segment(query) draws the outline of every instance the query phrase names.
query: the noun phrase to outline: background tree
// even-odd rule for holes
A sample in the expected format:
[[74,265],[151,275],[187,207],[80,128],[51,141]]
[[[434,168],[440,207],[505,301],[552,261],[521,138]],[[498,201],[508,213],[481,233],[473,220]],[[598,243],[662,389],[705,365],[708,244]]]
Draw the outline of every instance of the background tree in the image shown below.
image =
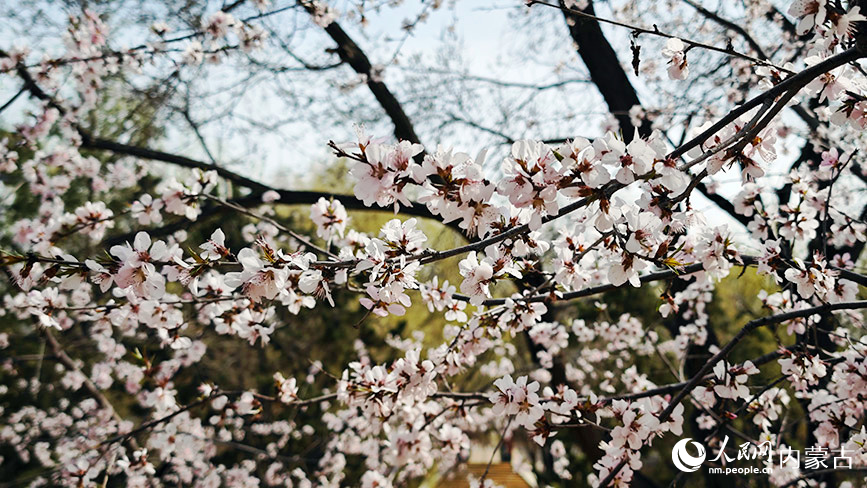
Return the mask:
[[[14,2],[5,6],[0,71],[9,123],[0,156],[2,200],[3,328],[1,471],[10,484],[405,485],[432,479],[467,459],[472,447],[517,446],[539,483],[653,486],[688,481],[716,487],[732,478],[678,471],[668,462],[674,443],[688,436],[708,447],[707,467],[761,465],[770,471],[743,483],[781,486],[856,483],[866,463],[864,422],[867,383],[859,262],[865,238],[863,143],[865,100],[863,16],[858,2],[751,2],[711,5],[688,0],[656,2],[528,2],[478,12],[462,3],[393,4],[244,1],[225,3],[117,0],[101,2]],[[775,462],[790,449],[824,449],[830,468]],[[830,460],[848,454],[853,466],[840,468]],[[481,70],[473,41],[486,53]]]

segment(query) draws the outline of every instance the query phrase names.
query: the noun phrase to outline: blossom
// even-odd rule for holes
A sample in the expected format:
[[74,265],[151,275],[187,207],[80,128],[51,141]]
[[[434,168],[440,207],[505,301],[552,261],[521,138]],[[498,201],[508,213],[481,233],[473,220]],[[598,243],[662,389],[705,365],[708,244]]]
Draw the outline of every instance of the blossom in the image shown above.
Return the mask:
[[[822,74],[815,78],[805,87],[805,91],[812,94],[818,93],[820,103],[826,99],[833,101],[838,100],[845,91],[851,88],[851,84],[847,71],[841,67]],[[810,56],[805,59],[805,63],[809,66],[818,64],[824,60],[821,56]]]
[[714,388],[714,393],[721,398],[726,398],[735,399],[742,398],[746,400],[750,398],[750,393],[749,389],[746,385],[750,375],[756,375],[759,371],[750,360],[742,365],[729,367],[724,360],[718,362],[713,369],[714,374],[717,380],[717,384]]
[[279,371],[273,375],[273,377],[279,392],[278,398],[282,403],[289,404],[298,399],[297,393],[298,393],[297,383],[295,378],[286,379]]
[[192,347],[192,341],[190,338],[181,336],[175,331],[160,327],[157,331],[158,336],[161,340],[161,346],[164,347],[168,344],[173,350],[186,349]]
[[826,21],[828,12],[827,7],[825,2],[818,0],[794,0],[788,9],[788,14],[800,19],[796,27],[798,35],[805,35],[812,27],[821,25]]
[[164,205],[160,199],[154,200],[152,196],[148,194],[144,194],[136,201],[132,203],[130,210],[133,216],[137,218],[139,224],[143,225],[158,224],[162,222],[162,216],[160,211]]
[[203,47],[200,41],[194,40],[189,43],[185,49],[183,55],[183,60],[185,64],[192,65],[196,65],[201,64],[204,58],[204,54]]
[[485,298],[490,296],[489,288],[493,275],[493,268],[488,258],[484,258],[480,262],[477,258],[476,252],[472,250],[459,264],[459,272],[464,278],[460,286],[460,290],[470,296],[470,302],[475,305],[480,304]]
[[238,400],[234,404],[236,412],[240,415],[253,415],[258,414],[261,410],[261,404],[252,393],[247,391],[242,393]]
[[[501,313],[497,322],[501,328],[511,331],[513,335],[526,329],[531,328],[535,329],[537,324],[547,310],[545,303],[535,302],[530,302],[520,299],[520,295],[517,294],[513,297],[506,299],[505,310]],[[536,334],[536,339],[540,339],[537,343],[541,342],[540,335],[531,331],[531,337]]]
[[92,238],[96,240],[101,239],[104,235],[106,230],[114,225],[113,219],[114,215],[112,211],[107,208],[105,202],[86,202],[83,206],[79,207],[75,210],[75,223],[76,227],[79,231],[87,234]]
[[132,247],[130,244],[113,246],[110,250],[111,254],[120,260],[121,266],[114,278],[114,282],[121,288],[131,287],[139,297],[157,299],[165,293],[165,278],[157,271],[154,263],[167,259],[170,255],[168,247],[163,241],[152,242],[149,235],[145,232],[140,232],[136,234]]
[[830,290],[834,288],[834,279],[824,270],[824,262],[821,258],[808,265],[795,258],[795,263],[797,267],[791,267],[785,270],[784,274],[785,278],[796,285],[798,293],[801,297],[806,299],[812,297],[814,293],[820,296],[824,296]]
[[203,251],[200,256],[208,260],[217,260],[225,258],[231,254],[231,252],[225,245],[225,235],[222,230],[223,229],[217,228],[211,235],[207,242],[204,243],[199,246]]
[[283,290],[280,296],[280,301],[282,305],[286,306],[288,311],[294,315],[300,314],[301,308],[313,309],[316,305],[316,301],[314,297],[300,294],[290,288],[288,288]]
[[667,40],[666,45],[661,53],[669,59],[668,75],[671,79],[684,80],[689,76],[689,70],[685,52],[685,45],[682,40],[675,38],[671,38]]
[[[372,143],[358,145],[363,148],[363,160],[355,162],[349,172],[355,180],[354,193],[366,206],[371,206],[375,203],[380,207],[393,206],[396,212],[401,205],[410,206],[411,204],[404,192],[406,184],[412,180],[413,169],[415,164],[412,158],[423,151],[423,146],[406,141],[402,141],[396,145],[390,146]],[[359,132],[360,140],[364,140],[363,134]]]
[[230,14],[222,10],[218,10],[211,15],[203,24],[203,30],[215,39],[223,37],[228,33],[230,27],[234,26],[236,21]]
[[315,295],[319,297],[325,297],[330,304],[334,307],[334,304],[328,284],[328,281],[321,270],[317,269],[311,269],[304,272],[299,279],[298,286],[302,292]]
[[380,473],[376,471],[368,471],[361,477],[361,488],[392,488],[393,485],[390,480]]
[[470,447],[470,440],[466,433],[460,428],[456,426],[448,424],[444,424],[437,433],[437,437],[443,445],[443,449],[448,452],[450,456],[457,456],[462,454],[466,455]]
[[337,17],[337,12],[329,5],[319,0],[311,0],[307,3],[312,7],[312,13],[311,13],[314,23],[323,28],[327,27],[335,21]]
[[817,356],[806,354],[788,354],[781,357],[778,361],[781,367],[781,372],[792,377],[795,387],[800,386],[799,390],[806,388],[806,385],[814,385],[827,374],[827,368],[824,362]]
[[316,231],[318,237],[329,241],[336,236],[343,237],[346,225],[348,221],[348,217],[344,207],[340,202],[332,199],[328,200],[322,197],[312,206],[310,212],[310,217],[318,229]]
[[658,235],[658,231],[663,225],[659,218],[649,212],[637,212],[633,211],[625,214],[627,223],[631,232],[625,246],[626,250],[632,253],[646,253],[654,249]]
[[604,164],[612,166],[617,170],[616,177],[617,181],[623,184],[629,184],[635,181],[635,176],[643,175],[651,169],[655,156],[653,148],[645,141],[638,137],[634,138],[628,145],[613,133],[609,131],[603,139],[597,139],[599,146],[597,151],[601,156],[601,160]]
[[8,138],[3,138],[0,142],[0,173],[12,173],[17,167],[19,156],[17,152],[9,149],[9,143]]
[[503,171],[505,177],[497,188],[498,193],[508,197],[510,202],[518,208],[530,207],[532,211],[529,224],[531,230],[538,230],[542,223],[542,217],[550,215],[557,215],[559,208],[557,201],[557,190],[561,175],[560,166],[550,147],[543,143],[534,141],[523,140],[513,143],[511,150],[511,157],[504,159]]
[[368,296],[360,299],[360,303],[366,308],[376,315],[384,317],[390,314],[401,316],[406,313],[406,307],[411,306],[411,299],[399,288],[395,294],[389,287],[380,288],[373,285],[368,285],[366,289]]
[[836,148],[832,148],[827,151],[824,151],[821,153],[822,159],[819,167],[828,171],[830,176],[834,169],[838,169],[840,162],[840,156],[838,151]]
[[[558,147],[556,152],[565,158],[561,161],[563,167],[577,174],[585,185],[591,188],[598,188],[610,181],[610,175],[597,156],[595,145],[585,138],[578,137]],[[579,196],[580,192],[567,187],[562,193],[566,196],[573,197]],[[580,190],[580,186],[575,189]]]
[[382,237],[389,247],[405,254],[411,254],[420,251],[423,243],[428,239],[423,232],[416,228],[417,224],[417,219],[411,218],[403,222],[398,219],[393,219],[387,222],[380,231]]
[[791,212],[787,220],[784,221],[778,230],[780,236],[788,240],[798,240],[809,241],[815,237],[819,226],[818,213],[814,208],[806,206],[801,206]]
[[36,316],[41,326],[54,328],[60,330],[63,328],[58,318],[58,314],[57,309],[62,309],[66,307],[66,303],[65,296],[61,295],[57,288],[52,287],[44,290],[32,290],[26,295],[30,313]]
[[256,252],[249,248],[243,248],[238,255],[238,260],[244,269],[240,272],[234,272],[226,273],[225,280],[226,285],[232,288],[241,287],[243,293],[256,303],[264,299],[270,300],[275,298],[285,286],[288,275],[288,271],[284,268],[278,268],[267,266],[259,259]]
[[612,410],[621,418],[622,424],[615,427],[611,432],[611,446],[617,448],[628,448],[634,450],[641,449],[643,442],[657,432],[660,426],[658,419],[648,411],[645,404],[638,402],[631,404],[622,400],[617,400],[612,405]]
[[102,292],[106,292],[112,285],[114,278],[111,272],[102,265],[93,260],[85,260],[85,264],[91,273],[91,278],[94,283],[99,285]]
[[860,7],[856,5],[848,10],[845,14],[839,15],[832,17],[832,20],[834,24],[834,30],[836,35],[841,38],[854,37],[856,30],[856,22],[860,22],[867,21],[867,17],[861,14]]
[[628,282],[634,287],[639,287],[641,283],[640,281],[639,272],[647,266],[643,260],[634,258],[628,252],[619,259],[612,262],[609,268],[608,278],[612,285],[616,286],[620,286]]
[[567,480],[572,480],[572,473],[567,469],[569,465],[569,458],[567,454],[565,446],[562,441],[557,440],[552,443],[550,448],[552,457],[555,459],[553,467],[556,474],[561,478]]
[[668,190],[676,194],[687,188],[690,180],[689,176],[683,171],[678,168],[675,160],[670,158],[665,158],[661,159],[657,159],[652,168],[659,174],[658,181]]
[[200,210],[194,201],[193,197],[196,193],[196,188],[190,188],[174,179],[170,179],[161,186],[161,199],[166,212],[177,215],[181,215],[192,221],[198,217]]
[[528,376],[520,376],[515,382],[510,374],[493,382],[498,391],[491,394],[489,399],[494,405],[491,412],[495,415],[514,415],[514,422],[529,429],[534,429],[536,422],[544,415],[544,411],[539,402],[538,390],[540,386],[538,382],[527,383]]
[[274,190],[266,190],[262,195],[261,199],[263,203],[271,203],[280,200],[280,193]]
[[496,206],[489,203],[497,187],[485,178],[481,166],[487,153],[483,149],[473,161],[466,153],[455,152],[450,148],[438,146],[435,153],[426,155],[421,165],[414,168],[413,177],[416,183],[421,184],[423,193],[418,202],[426,204],[431,213],[441,216],[445,223],[460,219],[459,227],[466,230],[471,235],[486,235],[492,225],[500,216]]
[[172,388],[159,386],[150,391],[144,393],[143,405],[154,408],[158,412],[165,412],[170,411],[175,408],[177,404],[175,397],[176,393]]

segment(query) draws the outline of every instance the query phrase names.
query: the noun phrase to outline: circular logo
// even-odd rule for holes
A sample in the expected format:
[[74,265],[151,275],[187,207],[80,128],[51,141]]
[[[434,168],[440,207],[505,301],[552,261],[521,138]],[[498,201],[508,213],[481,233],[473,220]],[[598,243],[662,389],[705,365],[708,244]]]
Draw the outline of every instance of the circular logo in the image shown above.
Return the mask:
[[698,456],[694,457],[687,453],[687,445],[691,440],[691,438],[685,438],[676,443],[672,450],[672,460],[675,466],[680,470],[684,472],[693,472],[699,469],[699,468],[706,458],[706,454],[704,446],[697,442],[692,442],[698,452]]

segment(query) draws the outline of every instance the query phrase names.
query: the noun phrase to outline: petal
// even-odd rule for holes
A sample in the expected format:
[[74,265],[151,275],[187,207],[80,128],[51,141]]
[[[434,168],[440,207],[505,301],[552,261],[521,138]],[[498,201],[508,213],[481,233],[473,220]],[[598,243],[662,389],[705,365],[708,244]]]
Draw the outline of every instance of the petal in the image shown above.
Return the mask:
[[145,232],[140,232],[136,234],[134,241],[134,248],[138,251],[147,251],[151,244],[151,240],[149,235]]

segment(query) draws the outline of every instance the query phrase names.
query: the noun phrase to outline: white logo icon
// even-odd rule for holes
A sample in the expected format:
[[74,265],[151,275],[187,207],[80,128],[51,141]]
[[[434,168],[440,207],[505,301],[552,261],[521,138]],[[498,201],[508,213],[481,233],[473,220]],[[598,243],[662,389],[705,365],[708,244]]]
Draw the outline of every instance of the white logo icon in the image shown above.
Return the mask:
[[691,442],[698,449],[698,456],[694,457],[687,453],[687,445],[691,440],[691,438],[685,438],[676,443],[672,450],[672,460],[675,466],[680,470],[684,472],[693,472],[699,469],[706,457],[705,448],[699,442]]

